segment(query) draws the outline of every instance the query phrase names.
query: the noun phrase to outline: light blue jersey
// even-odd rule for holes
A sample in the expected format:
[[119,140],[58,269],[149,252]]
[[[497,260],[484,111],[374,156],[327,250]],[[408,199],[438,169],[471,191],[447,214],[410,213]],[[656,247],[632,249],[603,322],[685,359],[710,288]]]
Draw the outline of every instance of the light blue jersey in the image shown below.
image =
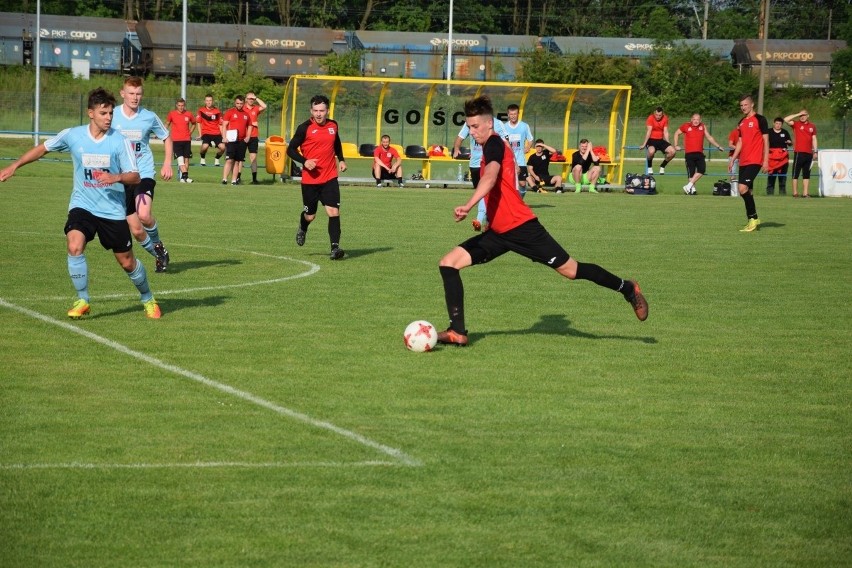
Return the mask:
[[[469,168],[480,168],[483,152],[482,147],[471,136],[471,155],[469,163]],[[494,120],[493,126],[496,134],[505,140],[507,139],[508,133],[505,128],[505,124],[498,120]],[[458,135],[458,138],[465,139],[469,136],[470,132],[468,125],[466,123],[462,128]]]
[[[140,107],[134,116],[128,117],[124,112],[124,105],[122,104],[115,109],[111,127],[122,134],[133,143],[134,148],[141,178],[155,178],[155,167],[153,155],[150,146],[150,135],[154,134],[157,138],[164,140],[169,136],[169,132],[156,114],[147,109]],[[166,160],[171,160],[171,156],[167,156]]]
[[113,220],[124,220],[126,216],[125,187],[121,183],[105,184],[97,181],[93,175],[93,171],[104,171],[115,174],[138,171],[135,157],[131,143],[115,130],[110,129],[99,139],[94,139],[89,130],[89,124],[64,130],[43,143],[48,151],[70,152],[74,166],[73,189],[68,209],[81,208],[98,217]]
[[517,164],[522,168],[526,167],[525,141],[532,143],[533,137],[529,126],[524,121],[519,121],[513,126],[508,123],[504,124],[508,137],[509,144],[514,153]]

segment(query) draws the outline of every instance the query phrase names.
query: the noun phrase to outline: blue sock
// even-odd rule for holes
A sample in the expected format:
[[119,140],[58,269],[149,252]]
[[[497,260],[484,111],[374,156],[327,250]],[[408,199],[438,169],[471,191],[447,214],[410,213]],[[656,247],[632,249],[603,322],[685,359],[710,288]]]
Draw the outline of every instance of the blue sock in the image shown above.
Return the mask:
[[[160,238],[158,230],[158,224],[159,223],[155,222],[154,226],[150,228],[142,226],[153,243],[156,244],[160,242]],[[153,244],[152,249],[153,251]]]
[[140,293],[142,303],[146,302],[153,298],[153,295],[150,290],[146,272],[144,266],[140,260],[136,259],[136,265],[133,271],[129,272],[128,275],[130,279],[136,287]]
[[88,282],[88,268],[86,259],[84,254],[77,256],[73,256],[69,254],[67,262],[68,266],[68,271],[79,298],[89,301]]
[[156,254],[154,248],[154,243],[148,234],[145,241],[141,243],[142,247],[153,256],[156,257]]

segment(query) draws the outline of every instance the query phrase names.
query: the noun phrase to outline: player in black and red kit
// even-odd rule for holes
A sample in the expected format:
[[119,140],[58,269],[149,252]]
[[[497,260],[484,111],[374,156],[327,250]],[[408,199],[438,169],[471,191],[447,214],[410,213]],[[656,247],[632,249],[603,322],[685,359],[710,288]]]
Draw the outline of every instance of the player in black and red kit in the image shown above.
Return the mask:
[[516,165],[513,151],[494,131],[493,105],[487,95],[465,101],[464,109],[470,134],[483,149],[480,180],[467,203],[454,209],[455,222],[461,222],[481,199],[485,199],[489,230],[479,234],[455,247],[440,260],[439,267],[443,282],[450,327],[437,335],[439,343],[464,346],[468,343],[464,312],[464,293],[460,270],[476,264],[486,263],[510,251],[550,267],[569,279],[585,279],[623,294],[624,298],[631,304],[638,319],[644,321],[648,315],[648,305],[636,282],[619,278],[598,265],[576,262],[550,235],[522,199],[517,189]]
[[205,97],[205,105],[197,110],[197,123],[199,124],[202,143],[200,150],[200,166],[206,166],[206,154],[208,149],[212,146],[216,149],[215,162],[214,166],[220,166],[219,160],[225,151],[221,130],[222,116],[221,112],[213,103],[213,95],[208,93]]
[[328,117],[330,103],[328,98],[322,95],[316,95],[310,99],[311,118],[297,127],[287,149],[287,156],[302,166],[301,186],[303,201],[303,207],[296,236],[296,242],[299,247],[304,245],[309,224],[315,219],[319,202],[323,204],[328,215],[328,232],[331,244],[330,260],[338,260],[343,258],[345,253],[339,246],[341,231],[339,214],[340,196],[338,173],[346,171],[346,166],[337,122]]
[[244,109],[244,97],[238,94],[235,98],[233,107],[224,113],[221,127],[223,136],[226,141],[227,156],[223,174],[222,184],[226,186],[228,174],[232,172],[232,178],[231,185],[237,185],[241,183],[239,178],[245,157],[250,130],[251,119],[249,115]]
[[752,232],[757,230],[760,224],[753,195],[754,182],[759,173],[768,171],[769,161],[768,123],[765,117],[755,112],[753,98],[749,95],[744,95],[740,101],[740,108],[745,116],[738,124],[739,138],[733,153],[730,158],[731,168],[735,161],[739,159],[738,191],[744,201],[748,223],[740,232]]
[[675,148],[669,142],[668,117],[664,114],[662,106],[658,106],[654,111],[646,120],[646,134],[640,149],[647,148],[646,161],[647,167],[646,174],[653,174],[652,163],[655,152],[658,151],[664,152],[665,156],[659,167],[659,175],[665,175],[665,166],[674,158],[675,152]]

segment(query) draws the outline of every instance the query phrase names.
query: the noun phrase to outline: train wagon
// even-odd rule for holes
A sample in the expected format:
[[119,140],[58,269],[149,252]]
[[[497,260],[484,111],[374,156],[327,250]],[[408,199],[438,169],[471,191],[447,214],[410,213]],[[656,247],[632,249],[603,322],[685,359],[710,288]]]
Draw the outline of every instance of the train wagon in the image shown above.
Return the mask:
[[[565,55],[598,52],[607,57],[623,57],[635,60],[640,60],[651,56],[657,47],[654,39],[644,38],[611,38],[589,37],[547,37],[542,39],[543,46],[551,51]],[[707,49],[725,61],[731,60],[734,40],[676,40],[672,43],[679,45],[695,46]]]
[[761,60],[765,59],[767,84],[773,88],[782,88],[792,83],[808,88],[828,89],[830,85],[831,58],[834,52],[846,48],[846,42],[841,40],[767,40],[764,59],[763,55],[763,40],[736,40],[732,55],[732,63],[744,72],[760,73]]
[[[326,29],[292,28],[231,24],[209,24],[193,23],[187,25],[187,75],[197,77],[212,77],[215,71],[216,51],[228,65],[235,65],[240,59],[254,62],[262,73],[271,78],[282,80],[294,74],[315,74],[320,72],[320,62],[322,57],[345,44],[345,32]],[[136,27],[142,47],[142,72],[158,75],[180,75],[182,30],[181,22],[140,21]]]
[[72,69],[74,63],[92,71],[109,72],[121,72],[134,65],[139,56],[138,48],[134,46],[135,38],[134,23],[118,19],[86,17],[74,17],[41,15],[40,30],[36,30],[36,14],[0,13],[0,65],[30,65],[35,63],[35,36],[40,35],[40,63],[43,68],[62,69]]
[[[380,31],[356,31],[349,34],[348,41],[350,49],[362,50],[364,54],[362,60],[362,75],[367,76],[385,76],[395,78],[441,79],[446,77],[447,36],[421,32],[411,33]],[[539,46],[537,36],[521,36],[466,34],[453,34],[453,80],[475,80],[502,81],[515,79],[520,59],[527,52]]]

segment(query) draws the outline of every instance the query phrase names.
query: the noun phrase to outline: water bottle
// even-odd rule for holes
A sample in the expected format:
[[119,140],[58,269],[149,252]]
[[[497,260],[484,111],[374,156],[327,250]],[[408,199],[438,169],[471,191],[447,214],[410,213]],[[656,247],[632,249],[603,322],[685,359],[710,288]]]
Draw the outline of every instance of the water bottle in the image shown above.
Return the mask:
[[457,180],[458,182],[462,182],[464,178],[463,174],[462,165],[460,164],[458,165]]

